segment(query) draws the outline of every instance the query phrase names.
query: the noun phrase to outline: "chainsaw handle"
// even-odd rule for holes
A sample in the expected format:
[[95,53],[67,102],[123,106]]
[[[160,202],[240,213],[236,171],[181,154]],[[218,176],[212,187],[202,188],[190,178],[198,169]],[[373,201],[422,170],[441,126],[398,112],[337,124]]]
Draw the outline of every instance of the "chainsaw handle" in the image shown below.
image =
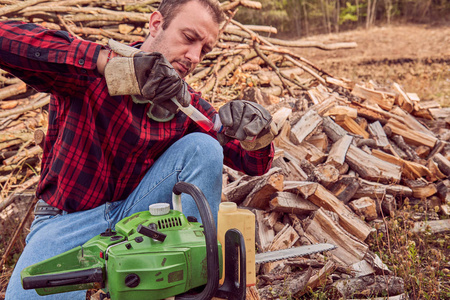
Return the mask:
[[194,295],[186,295],[176,296],[175,299],[180,300],[185,300],[196,299],[207,300],[212,299],[218,289],[219,281],[219,265],[218,258],[217,235],[216,227],[209,204],[206,199],[202,191],[196,186],[192,184],[184,182],[179,182],[174,185],[173,192],[176,195],[180,195],[181,193],[185,193],[189,195],[194,199],[200,214],[203,223],[204,233],[206,242],[207,274],[208,280],[206,286],[200,294]]
[[47,288],[70,285],[77,285],[89,283],[103,283],[104,279],[103,268],[93,268],[89,269],[69,272],[52,274],[48,274],[25,277],[22,279],[23,288],[27,290],[30,289]]
[[246,298],[246,258],[245,241],[243,236],[239,230],[234,228],[228,230],[225,235],[225,240],[224,244],[225,250],[225,259],[224,263],[225,267],[225,276],[223,284],[218,290],[215,297],[231,300],[241,300]]

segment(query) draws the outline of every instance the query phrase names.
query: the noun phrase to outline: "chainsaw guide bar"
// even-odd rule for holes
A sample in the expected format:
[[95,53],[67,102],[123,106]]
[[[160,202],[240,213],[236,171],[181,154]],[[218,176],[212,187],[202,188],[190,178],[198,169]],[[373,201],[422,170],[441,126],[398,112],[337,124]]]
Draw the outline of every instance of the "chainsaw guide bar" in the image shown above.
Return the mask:
[[338,248],[335,245],[324,243],[318,244],[303,246],[280,250],[272,251],[261,253],[255,254],[255,264],[259,264],[276,261],[289,258],[303,256],[319,252],[328,251]]

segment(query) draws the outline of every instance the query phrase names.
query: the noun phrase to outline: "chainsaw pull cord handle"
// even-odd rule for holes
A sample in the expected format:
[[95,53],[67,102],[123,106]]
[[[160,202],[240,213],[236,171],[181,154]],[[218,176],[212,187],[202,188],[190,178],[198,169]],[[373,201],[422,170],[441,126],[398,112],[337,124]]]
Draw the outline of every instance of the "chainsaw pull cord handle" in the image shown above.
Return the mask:
[[217,291],[219,283],[219,269],[218,256],[217,235],[217,231],[210,207],[202,191],[196,186],[192,184],[184,182],[179,182],[174,185],[173,192],[176,195],[180,195],[181,193],[185,193],[191,196],[194,200],[198,208],[203,225],[206,244],[207,268],[207,274],[208,280],[206,286],[200,294],[194,295],[186,295],[176,296],[175,299],[180,300],[186,300],[195,299],[208,300],[214,297]]

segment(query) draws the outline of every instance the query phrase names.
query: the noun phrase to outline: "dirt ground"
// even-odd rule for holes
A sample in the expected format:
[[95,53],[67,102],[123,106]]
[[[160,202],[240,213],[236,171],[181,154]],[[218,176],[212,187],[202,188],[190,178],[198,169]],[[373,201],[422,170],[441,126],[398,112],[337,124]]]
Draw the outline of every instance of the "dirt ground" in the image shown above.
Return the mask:
[[344,49],[329,51],[313,48],[297,49],[296,52],[330,73],[334,76],[347,78],[359,82],[373,80],[384,86],[389,86],[394,82],[401,84],[407,91],[417,93],[424,100],[436,100],[443,106],[450,107],[450,26],[433,27],[422,25],[391,25],[334,34],[328,34],[308,37],[304,40],[312,40],[326,43],[349,42],[356,42],[359,47],[352,49]]

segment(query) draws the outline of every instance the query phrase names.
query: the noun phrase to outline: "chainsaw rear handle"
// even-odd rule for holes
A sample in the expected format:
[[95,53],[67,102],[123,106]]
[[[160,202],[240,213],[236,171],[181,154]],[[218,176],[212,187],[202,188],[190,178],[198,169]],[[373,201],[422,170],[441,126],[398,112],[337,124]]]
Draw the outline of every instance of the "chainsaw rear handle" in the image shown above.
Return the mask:
[[83,284],[90,283],[101,283],[104,281],[104,277],[102,268],[93,268],[84,270],[70,272],[42,275],[32,276],[23,278],[23,288],[27,290],[28,289],[32,289],[54,287],[62,286]]
[[229,229],[225,235],[225,275],[223,285],[218,290],[215,297],[231,300],[242,300],[246,298],[246,254],[244,237],[238,229]]
[[210,207],[203,193],[199,188],[192,184],[184,182],[179,182],[174,185],[173,192],[176,195],[180,195],[181,193],[185,193],[189,195],[194,199],[200,214],[203,224],[206,245],[207,267],[207,274],[208,280],[206,286],[200,294],[194,295],[184,295],[176,296],[175,299],[180,300],[189,300],[194,299],[207,300],[212,299],[218,290],[219,280],[219,265],[218,258],[217,235],[217,231]]

